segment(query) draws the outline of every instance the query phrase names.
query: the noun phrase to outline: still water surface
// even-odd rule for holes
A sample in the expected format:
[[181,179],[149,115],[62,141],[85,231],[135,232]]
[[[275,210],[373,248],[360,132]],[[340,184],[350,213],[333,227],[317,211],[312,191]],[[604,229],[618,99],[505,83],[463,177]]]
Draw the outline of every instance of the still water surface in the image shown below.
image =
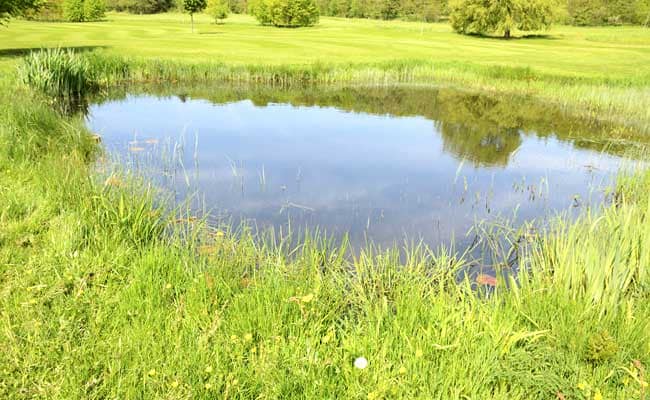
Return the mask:
[[621,141],[612,141],[611,129],[586,121],[575,121],[559,110],[518,99],[496,99],[449,90],[413,89],[333,89],[294,91],[215,88],[194,93],[179,89],[134,91],[99,101],[88,108],[87,125],[102,136],[105,146],[127,166],[147,170],[157,183],[174,191],[177,201],[196,193],[196,209],[209,208],[213,220],[246,223],[261,228],[320,228],[337,237],[348,232],[354,244],[368,240],[384,245],[422,239],[431,246],[452,241],[459,245],[471,240],[465,234],[477,220],[507,218],[517,222],[579,210],[604,200],[604,190],[626,159]]

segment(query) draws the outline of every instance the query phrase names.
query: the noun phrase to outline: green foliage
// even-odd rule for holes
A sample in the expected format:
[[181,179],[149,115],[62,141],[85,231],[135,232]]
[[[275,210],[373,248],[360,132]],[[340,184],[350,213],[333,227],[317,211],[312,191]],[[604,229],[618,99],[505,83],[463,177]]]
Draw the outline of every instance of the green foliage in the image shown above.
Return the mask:
[[105,5],[104,0],[63,0],[63,16],[66,21],[71,22],[84,22],[101,20],[105,14]]
[[208,0],[207,3],[206,13],[214,19],[217,24],[219,21],[227,18],[229,13],[229,9],[227,0]]
[[464,34],[472,34],[501,33],[508,39],[514,30],[528,31],[548,29],[553,21],[557,5],[555,0],[501,0],[497,1],[485,0],[450,0],[450,21],[454,30]]
[[292,27],[311,26],[317,23],[319,19],[319,11],[314,0],[258,0],[250,5],[250,11],[261,24],[277,26],[278,27]]
[[85,13],[84,0],[64,0],[63,7],[63,15],[65,20],[69,22],[81,22],[85,21]]
[[174,0],[107,0],[107,8],[116,11],[124,11],[139,14],[149,14],[165,12],[174,8],[175,4]]
[[650,0],[567,0],[566,9],[567,7],[568,22],[574,25],[583,26],[608,25],[619,25],[625,23],[642,24],[647,24],[650,18]]
[[32,12],[37,11],[43,6],[44,0],[2,0],[0,3],[0,25],[4,24],[9,18],[22,15],[27,12]]
[[317,0],[318,7],[322,15],[345,17],[382,19],[388,20],[402,17],[409,20],[426,21],[437,21],[446,9],[447,0]]
[[183,0],[183,10],[187,13],[191,15],[202,12],[207,6],[207,0]]
[[103,19],[105,16],[105,5],[104,0],[84,0],[84,17],[86,21],[97,21]]

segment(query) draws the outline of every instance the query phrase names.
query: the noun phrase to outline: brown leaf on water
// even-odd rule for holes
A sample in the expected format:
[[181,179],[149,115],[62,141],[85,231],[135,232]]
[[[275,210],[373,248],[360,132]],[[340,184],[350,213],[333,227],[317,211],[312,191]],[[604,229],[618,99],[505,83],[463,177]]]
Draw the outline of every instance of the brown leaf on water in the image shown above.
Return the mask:
[[488,286],[493,287],[497,286],[498,283],[497,278],[489,275],[483,274],[479,274],[476,278],[476,282],[480,285]]

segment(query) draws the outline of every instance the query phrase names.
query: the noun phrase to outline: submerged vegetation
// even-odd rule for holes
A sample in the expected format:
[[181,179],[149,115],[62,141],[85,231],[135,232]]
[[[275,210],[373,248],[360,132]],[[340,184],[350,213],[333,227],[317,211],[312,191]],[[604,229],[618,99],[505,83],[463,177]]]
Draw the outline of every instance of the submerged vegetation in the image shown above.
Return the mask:
[[[287,234],[252,235],[248,232],[211,227],[182,210],[165,211],[152,188],[118,172],[99,182],[92,165],[103,167],[101,150],[78,116],[65,116],[51,109],[48,97],[74,97],[119,84],[155,82],[239,82],[284,85],[301,83],[420,84],[436,81],[478,89],[524,94],[551,102],[557,107],[647,133],[650,121],[646,75],[561,75],[520,66],[424,61],[342,64],[256,64],[190,63],[179,60],[149,60],[107,53],[74,54],[60,49],[33,54],[18,62],[3,60],[0,87],[0,271],[0,398],[339,398],[362,399],[402,398],[477,399],[643,399],[649,396],[650,335],[650,198],[650,173],[622,175],[612,193],[612,203],[569,222],[559,219],[545,232],[524,228],[508,236],[519,248],[517,275],[463,277],[471,260],[449,249],[432,250],[423,245],[408,245],[401,249],[378,249],[371,246],[351,255],[345,240],[340,244],[315,233],[295,246]],[[497,252],[501,269],[509,268],[506,256]],[[17,85],[16,64],[26,85]]]

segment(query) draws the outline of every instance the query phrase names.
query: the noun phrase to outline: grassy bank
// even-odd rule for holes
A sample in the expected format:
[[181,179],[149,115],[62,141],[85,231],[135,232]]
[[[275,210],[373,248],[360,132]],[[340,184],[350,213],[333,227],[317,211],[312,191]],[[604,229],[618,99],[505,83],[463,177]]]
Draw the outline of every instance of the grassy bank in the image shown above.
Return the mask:
[[[38,94],[17,84],[16,61],[9,56],[0,62],[0,317],[0,398],[141,398],[562,399],[644,399],[650,397],[647,368],[650,363],[650,226],[649,174],[621,178],[613,205],[584,215],[574,223],[558,221],[549,233],[528,235],[519,284],[500,282],[492,290],[476,293],[476,282],[455,282],[466,261],[445,252],[414,247],[402,261],[396,251],[377,252],[370,249],[351,259],[345,249],[316,236],[293,248],[277,238],[254,238],[246,234],[211,230],[194,220],[166,214],[154,206],[154,191],[118,175],[101,182],[89,166],[101,152],[78,118],[61,116]],[[477,88],[523,92],[562,103],[577,110],[584,105],[612,120],[618,117],[639,128],[647,126],[648,91],[641,64],[649,56],[637,28],[584,30],[561,28],[548,38],[511,42],[453,36],[442,25],[409,24],[327,19],[315,30],[280,31],[256,26],[243,16],[225,27],[201,26],[224,34],[190,36],[171,23],[180,16],[136,17],[112,15],[108,23],[75,25],[16,22],[0,33],[4,56],[45,45],[112,46],[88,57],[94,81],[104,86],[133,81],[234,80],[260,82],[430,83],[433,78]],[[395,56],[418,58],[436,37],[452,40],[437,60],[394,62],[381,49],[394,42]],[[370,362],[364,370],[353,367],[358,356]],[[310,62],[332,54],[332,64]],[[330,37],[312,33],[329,29]],[[233,59],[204,60],[211,55]],[[187,60],[203,54],[198,64]],[[138,56],[160,57],[146,62]],[[284,64],[295,53],[295,64]],[[474,46],[475,58],[465,54]]]
[[631,125],[646,132],[650,125],[650,75],[646,67],[650,62],[650,49],[647,45],[648,30],[640,27],[598,28],[557,27],[539,37],[509,41],[457,35],[445,24],[428,24],[323,18],[318,27],[288,30],[260,26],[249,16],[232,16],[225,25],[211,25],[207,17],[200,18],[199,33],[191,34],[187,23],[188,17],[180,14],[137,16],[110,14],[106,22],[81,24],[43,23],[16,21],[0,32],[0,53],[11,57],[22,55],[34,48],[63,46],[81,50],[94,50],[109,67],[103,77],[106,81],[125,80],[225,80],[237,82],[383,84],[407,83],[424,85],[447,84],[488,91],[527,94],[580,113]]
[[[79,120],[58,115],[39,95],[15,85],[15,76],[8,72],[0,83],[0,316],[0,398],[278,398],[601,399],[642,399],[648,396],[646,367],[650,364],[650,279],[648,271],[650,242],[648,176],[636,176],[621,180],[616,204],[568,225],[558,222],[553,233],[528,237],[531,250],[523,261],[530,270],[508,291],[500,281],[490,296],[477,296],[468,283],[456,285],[456,273],[466,262],[454,256],[421,248],[412,249],[403,263],[394,251],[379,253],[368,250],[352,260],[339,248],[317,237],[294,249],[275,241],[207,229],[197,222],[185,223],[154,208],[150,190],[131,186],[123,176],[99,182],[87,166],[99,150]],[[364,356],[370,364],[364,369],[354,368],[353,361]]]

